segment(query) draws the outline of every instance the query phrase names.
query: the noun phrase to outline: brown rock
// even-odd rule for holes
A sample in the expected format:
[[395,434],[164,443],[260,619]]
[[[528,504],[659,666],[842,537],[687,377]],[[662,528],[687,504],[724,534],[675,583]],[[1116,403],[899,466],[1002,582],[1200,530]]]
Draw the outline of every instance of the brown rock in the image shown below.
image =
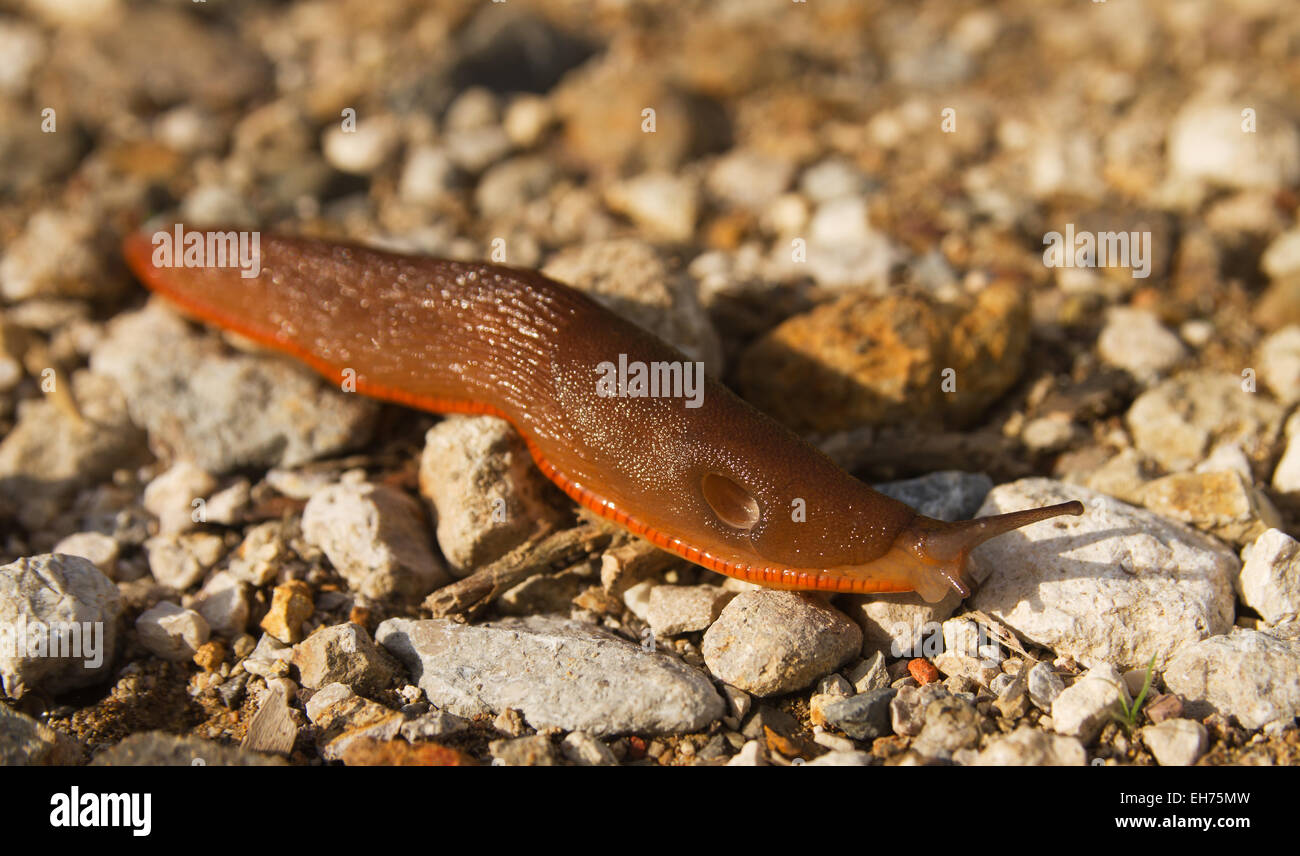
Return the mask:
[[1142,504],[1152,511],[1198,528],[1239,546],[1253,541],[1269,528],[1279,528],[1283,525],[1279,514],[1268,499],[1254,488],[1241,474],[1233,471],[1174,474],[1155,480],[1144,487],[1141,494]]
[[262,629],[285,644],[292,644],[302,640],[302,623],[312,616],[314,604],[310,588],[302,580],[292,580],[274,588],[271,607],[261,623]]
[[216,672],[224,661],[226,653],[226,645],[220,640],[213,639],[201,645],[192,660],[206,672]]
[[997,282],[956,303],[942,303],[926,294],[910,293],[875,297],[857,292],[786,321],[754,343],[743,355],[738,379],[745,396],[762,409],[799,430],[829,431],[908,420],[967,424],[1010,387],[1019,374],[1028,341],[1028,308],[1022,291],[1010,282]]

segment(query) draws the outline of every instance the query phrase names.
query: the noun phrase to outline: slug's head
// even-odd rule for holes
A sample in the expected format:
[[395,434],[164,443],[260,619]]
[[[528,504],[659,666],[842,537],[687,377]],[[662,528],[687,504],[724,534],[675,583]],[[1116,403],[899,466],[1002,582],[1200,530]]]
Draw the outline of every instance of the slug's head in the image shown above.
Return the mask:
[[978,545],[996,536],[1042,520],[1064,515],[1081,515],[1085,510],[1081,502],[1071,501],[1061,504],[952,523],[936,520],[919,515],[897,535],[888,552],[876,560],[900,578],[910,580],[914,589],[928,602],[939,602],[951,587],[965,597],[970,593],[964,579],[969,553]]

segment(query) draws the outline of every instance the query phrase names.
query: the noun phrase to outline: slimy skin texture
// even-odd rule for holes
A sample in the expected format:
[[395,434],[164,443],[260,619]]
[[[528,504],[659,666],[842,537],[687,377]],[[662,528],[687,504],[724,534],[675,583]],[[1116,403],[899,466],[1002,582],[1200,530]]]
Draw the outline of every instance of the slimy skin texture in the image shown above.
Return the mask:
[[929,601],[940,600],[951,587],[968,594],[963,578],[968,551],[989,537],[1037,520],[1083,511],[1079,502],[954,524],[929,519],[848,475],[819,451],[712,380],[706,380],[702,406],[688,409],[682,397],[610,397],[597,394],[598,364],[619,360],[688,362],[680,352],[574,290],[531,270],[393,254],[349,244],[263,234],[260,275],[244,279],[234,267],[154,267],[150,236],[133,234],[123,245],[127,262],[146,285],[198,318],[300,359],[337,384],[352,377],[358,392],[428,411],[490,414],[507,419],[521,433],[540,469],[574,500],[693,563],[771,588],[836,592],[918,592]]

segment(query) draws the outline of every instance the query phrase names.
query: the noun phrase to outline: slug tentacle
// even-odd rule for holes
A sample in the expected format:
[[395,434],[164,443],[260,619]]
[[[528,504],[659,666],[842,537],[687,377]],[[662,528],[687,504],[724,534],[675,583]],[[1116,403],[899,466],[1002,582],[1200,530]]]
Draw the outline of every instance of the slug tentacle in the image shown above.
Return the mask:
[[898,535],[891,553],[897,551],[900,555],[893,560],[906,562],[905,556],[912,559],[909,575],[916,591],[929,602],[941,601],[950,586],[966,598],[970,592],[964,581],[968,558],[973,549],[991,538],[1037,522],[1065,515],[1077,516],[1084,514],[1084,505],[1077,500],[1050,506],[1005,513],[966,521],[947,522],[919,516]]

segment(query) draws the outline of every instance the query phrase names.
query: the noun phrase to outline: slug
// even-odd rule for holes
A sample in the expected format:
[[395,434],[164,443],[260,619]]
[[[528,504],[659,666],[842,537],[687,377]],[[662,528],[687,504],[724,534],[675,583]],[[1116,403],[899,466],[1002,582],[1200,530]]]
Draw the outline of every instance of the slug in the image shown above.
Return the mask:
[[195,317],[297,358],[336,383],[351,379],[359,393],[429,411],[489,414],[506,419],[518,430],[541,471],[572,499],[672,553],[712,570],[774,589],[838,592],[917,592],[930,603],[942,599],[950,588],[967,595],[964,573],[970,550],[991,537],[1054,516],[1083,514],[1081,502],[1066,503],[956,523],[934,520],[854,479],[819,451],[712,379],[702,379],[702,401],[614,394],[598,383],[612,363],[691,366],[681,352],[578,292],[531,270],[396,254],[345,243],[260,234],[259,271],[227,266],[173,267],[145,233],[127,237],[123,254],[142,282]]

